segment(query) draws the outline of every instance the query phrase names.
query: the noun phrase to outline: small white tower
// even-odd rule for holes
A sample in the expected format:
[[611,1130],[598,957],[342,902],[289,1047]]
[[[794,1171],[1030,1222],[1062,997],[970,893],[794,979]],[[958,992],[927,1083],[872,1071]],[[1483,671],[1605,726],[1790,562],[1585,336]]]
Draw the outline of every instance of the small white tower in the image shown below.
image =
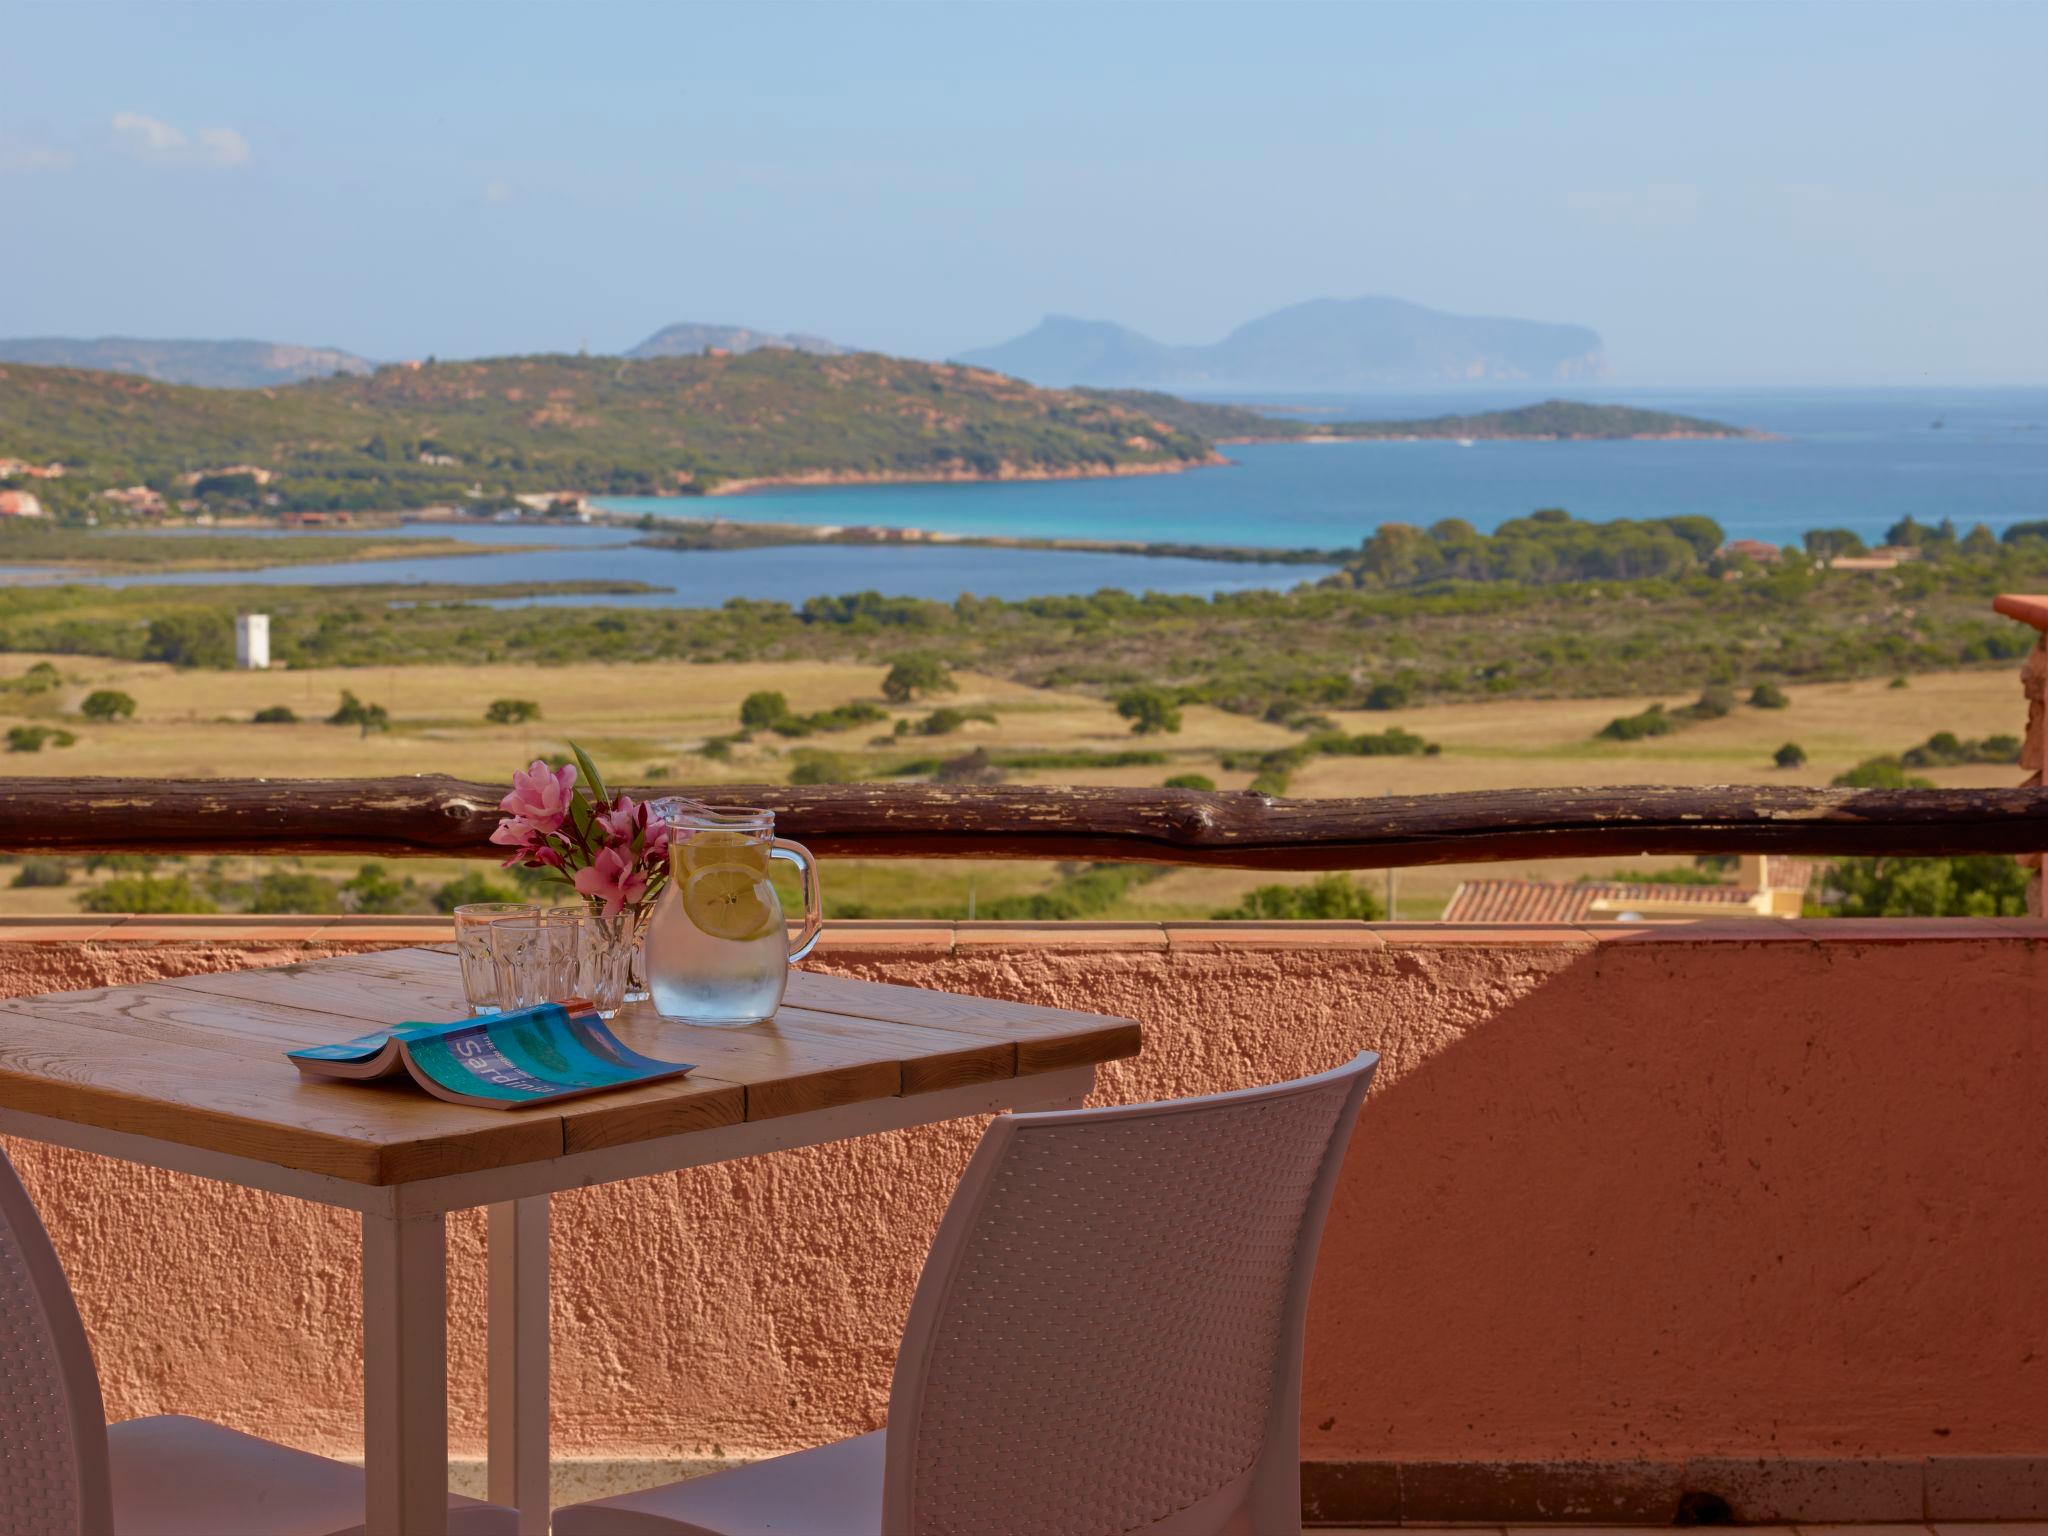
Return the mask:
[[236,662],[240,669],[266,669],[270,666],[269,617],[266,613],[243,613],[236,616]]

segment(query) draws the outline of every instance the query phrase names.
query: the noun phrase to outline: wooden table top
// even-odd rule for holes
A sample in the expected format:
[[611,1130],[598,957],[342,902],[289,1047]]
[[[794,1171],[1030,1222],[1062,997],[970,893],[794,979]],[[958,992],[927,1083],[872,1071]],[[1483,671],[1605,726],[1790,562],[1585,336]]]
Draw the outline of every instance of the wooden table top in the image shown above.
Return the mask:
[[393,1185],[808,1111],[1103,1062],[1137,1054],[1140,1028],[1123,1019],[802,972],[792,973],[784,1006],[772,1023],[733,1030],[665,1021],[644,1003],[622,1011],[612,1025],[627,1045],[651,1056],[699,1064],[686,1078],[523,1110],[501,1111],[445,1103],[409,1084],[387,1086],[306,1081],[282,1053],[289,1048],[334,1042],[400,1023],[457,1019],[467,1012],[455,956],[442,950],[407,949],[144,984],[0,1000],[0,1107],[206,1149],[364,1184]]

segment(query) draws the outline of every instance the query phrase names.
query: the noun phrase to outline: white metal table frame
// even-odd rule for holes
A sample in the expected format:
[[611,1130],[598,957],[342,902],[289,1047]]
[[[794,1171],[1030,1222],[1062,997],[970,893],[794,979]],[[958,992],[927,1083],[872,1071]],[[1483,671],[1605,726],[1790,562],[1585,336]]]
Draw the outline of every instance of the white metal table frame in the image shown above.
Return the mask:
[[488,1471],[490,1500],[518,1508],[521,1536],[545,1536],[550,1516],[549,1385],[549,1206],[552,1193],[985,1113],[1078,1106],[1094,1086],[1094,1067],[1079,1066],[682,1133],[498,1168],[379,1187],[193,1146],[0,1108],[0,1133],[357,1211],[362,1219],[363,1374],[366,1529],[370,1536],[446,1536],[448,1480],[446,1214],[479,1206],[488,1207]]

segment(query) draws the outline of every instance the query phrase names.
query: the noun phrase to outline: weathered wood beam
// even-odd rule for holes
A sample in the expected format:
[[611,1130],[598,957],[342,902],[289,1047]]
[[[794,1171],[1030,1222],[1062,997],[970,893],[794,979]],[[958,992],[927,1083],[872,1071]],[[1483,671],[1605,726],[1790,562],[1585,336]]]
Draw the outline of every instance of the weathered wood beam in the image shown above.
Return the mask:
[[[656,787],[645,791],[772,807],[782,832],[829,856],[1116,860],[1279,869],[1342,869],[1563,857],[1766,852],[1814,855],[2007,854],[2048,850],[2048,791],[2040,788],[1894,791],[1743,786],[1526,789],[1352,799],[1285,799],[1254,794],[1088,787],[959,787],[914,785]],[[382,780],[189,780],[30,778],[0,780],[0,850],[11,853],[308,854],[488,857],[502,787],[420,775]]]

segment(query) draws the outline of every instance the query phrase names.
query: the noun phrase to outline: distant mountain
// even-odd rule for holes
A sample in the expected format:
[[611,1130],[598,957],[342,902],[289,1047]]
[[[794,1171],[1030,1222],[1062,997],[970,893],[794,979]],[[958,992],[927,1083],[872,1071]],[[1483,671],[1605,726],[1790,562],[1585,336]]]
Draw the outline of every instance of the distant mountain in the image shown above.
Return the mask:
[[1328,390],[1513,382],[1556,382],[1592,378],[1606,371],[1600,336],[1588,327],[1516,319],[1456,316],[1392,298],[1307,301],[1248,322],[1215,344],[1174,347],[1109,322],[1050,316],[1031,332],[1002,345],[963,353],[957,360],[1048,386],[1141,387],[1179,389]]
[[755,331],[746,327],[683,322],[668,326],[648,337],[623,355],[636,359],[702,355],[708,349],[718,349],[737,355],[764,349],[786,349],[815,355],[834,356],[847,354],[850,350],[821,337],[799,334],[780,335]]
[[40,337],[0,339],[0,361],[137,374],[163,382],[217,388],[255,388],[295,383],[338,373],[369,374],[376,364],[340,349],[248,340],[157,340],[121,337],[83,338]]

